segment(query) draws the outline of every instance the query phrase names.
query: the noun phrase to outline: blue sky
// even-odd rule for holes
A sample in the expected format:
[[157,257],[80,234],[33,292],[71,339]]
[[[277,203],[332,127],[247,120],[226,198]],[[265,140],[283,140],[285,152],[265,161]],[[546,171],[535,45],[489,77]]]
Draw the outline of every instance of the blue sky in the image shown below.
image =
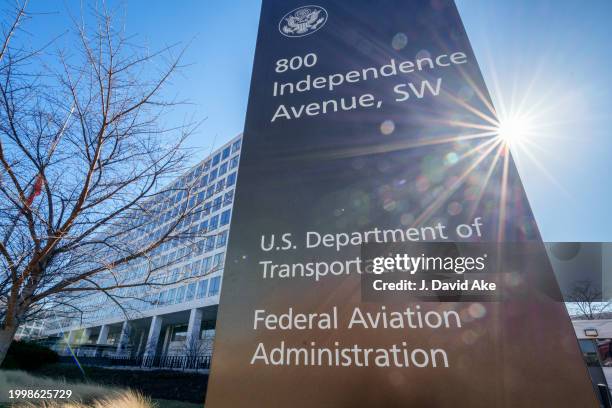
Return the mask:
[[457,4],[498,112],[502,101],[507,105],[521,105],[520,100],[525,97],[524,106],[541,106],[535,111],[534,118],[537,123],[533,137],[534,146],[529,147],[527,154],[520,149],[513,152],[518,162],[519,171],[544,239],[551,241],[612,241],[612,214],[610,210],[612,163],[612,135],[610,131],[612,112],[612,80],[608,68],[612,62],[612,28],[608,20],[612,13],[612,2],[606,1],[577,2],[569,1],[514,0],[510,1],[457,0]]
[[[550,241],[612,241],[612,213],[608,208],[611,200],[612,142],[609,126],[612,109],[612,80],[607,67],[612,65],[612,26],[608,21],[612,11],[612,2],[602,0],[585,2],[549,0],[457,0],[458,7],[498,111],[502,105],[509,111],[522,111],[535,106],[530,116],[533,135],[528,143],[513,148],[524,184],[544,239]],[[207,118],[189,142],[190,146],[205,152],[221,144],[242,131],[247,100],[260,6],[258,0],[155,2],[142,0],[124,1],[126,30],[155,49],[177,42],[191,43],[183,61],[189,64],[173,81],[171,92],[192,103],[167,117],[168,124],[181,123],[186,117]],[[48,13],[36,16],[26,27],[32,42],[62,33],[70,24],[66,7],[78,15],[78,2],[37,2],[29,11]]]

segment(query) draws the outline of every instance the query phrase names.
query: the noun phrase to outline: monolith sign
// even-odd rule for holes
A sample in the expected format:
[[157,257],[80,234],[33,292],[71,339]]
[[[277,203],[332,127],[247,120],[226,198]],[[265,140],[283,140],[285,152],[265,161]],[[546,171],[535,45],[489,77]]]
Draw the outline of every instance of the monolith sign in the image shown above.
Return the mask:
[[234,209],[222,288],[206,407],[433,407],[437,408],[512,407],[598,407],[582,357],[507,144],[496,135],[496,114],[455,5],[450,1],[344,1],[320,0],[312,4],[290,0],[263,0]]

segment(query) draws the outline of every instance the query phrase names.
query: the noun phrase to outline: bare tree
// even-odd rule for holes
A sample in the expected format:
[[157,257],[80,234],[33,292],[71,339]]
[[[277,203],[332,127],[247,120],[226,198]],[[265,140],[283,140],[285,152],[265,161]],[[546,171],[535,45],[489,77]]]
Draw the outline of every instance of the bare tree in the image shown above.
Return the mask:
[[576,283],[566,301],[570,302],[573,307],[579,313],[574,317],[579,317],[588,320],[593,320],[599,318],[601,315],[609,310],[611,302],[602,300],[602,292],[598,289],[592,286],[591,281],[583,281]]
[[188,336],[180,349],[182,354],[186,358],[183,364],[183,368],[196,369],[206,367],[205,362],[203,358],[210,357],[212,356],[213,348],[213,337],[207,337],[200,339],[199,334],[192,337]]
[[213,347],[213,338],[208,338],[200,339],[197,335],[192,337],[188,337],[184,342],[180,350],[183,355],[189,358],[194,359],[199,357],[208,356],[212,355]]
[[[185,248],[197,250],[202,231],[185,231],[186,221],[196,213],[198,207],[189,198],[193,190],[193,172],[172,184],[168,183],[184,172],[188,154],[182,147],[183,140],[195,129],[191,122],[172,129],[163,126],[164,114],[179,102],[165,96],[165,86],[180,67],[181,50],[172,45],[155,53],[133,44],[134,38],[126,36],[120,24],[115,25],[112,11],[93,9],[90,18],[75,21],[70,49],[50,52],[53,44],[41,50],[32,50],[16,44],[23,24],[29,17],[24,4],[19,4],[5,15],[0,42],[0,219],[0,363],[4,358],[19,324],[38,315],[78,316],[99,306],[86,300],[104,298],[122,308],[143,301],[142,287],[154,289],[189,277],[181,276],[171,281],[159,279],[158,271],[177,259],[161,261],[160,252],[178,242]],[[141,266],[136,272],[132,267],[136,262]],[[184,250],[179,258],[190,255]]]

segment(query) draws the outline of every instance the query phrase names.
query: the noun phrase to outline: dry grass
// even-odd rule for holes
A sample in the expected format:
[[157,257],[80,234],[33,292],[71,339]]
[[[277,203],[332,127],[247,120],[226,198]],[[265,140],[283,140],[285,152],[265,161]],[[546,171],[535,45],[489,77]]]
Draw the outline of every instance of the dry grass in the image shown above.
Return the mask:
[[70,401],[66,402],[56,401],[39,402],[35,403],[30,402],[22,404],[14,405],[14,408],[150,408],[157,407],[157,405],[152,403],[149,398],[144,397],[138,393],[131,391],[124,391],[120,393],[114,393],[114,396],[110,396],[100,399],[95,399],[87,403],[75,401]]
[[[158,407],[149,398],[130,390],[108,387],[87,383],[78,383],[68,382],[64,380],[41,377],[35,377],[23,371],[0,371],[0,403],[12,403],[11,408],[32,408],[36,407],[47,408],[150,408]],[[53,401],[37,400],[26,401],[17,403],[13,400],[7,400],[10,389],[30,389],[34,390],[55,389],[69,389],[73,392],[70,400],[57,400]]]

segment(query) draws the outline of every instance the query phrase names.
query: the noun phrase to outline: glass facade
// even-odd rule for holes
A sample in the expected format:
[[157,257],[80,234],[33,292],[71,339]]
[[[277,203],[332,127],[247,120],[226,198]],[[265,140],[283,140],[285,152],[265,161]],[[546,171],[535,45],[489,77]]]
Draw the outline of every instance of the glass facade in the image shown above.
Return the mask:
[[[133,223],[144,226],[133,231],[126,239],[143,242],[158,240],[170,226],[177,223],[175,231],[187,237],[166,242],[154,250],[144,259],[140,259],[118,268],[115,273],[124,277],[124,282],[142,282],[147,279],[157,285],[126,287],[112,292],[127,309],[139,311],[143,315],[154,315],[173,305],[178,305],[178,311],[182,310],[180,305],[185,305],[184,309],[188,310],[205,302],[214,304],[218,302],[215,297],[219,295],[230,222],[241,147],[241,134],[216,151],[170,185],[169,192],[145,204],[151,215],[150,219],[137,218]],[[90,311],[83,317],[82,324],[75,325],[75,320],[65,319],[59,325],[64,327],[93,326],[106,322],[125,319],[122,308],[117,306],[103,292],[83,297],[81,302],[82,309]]]

